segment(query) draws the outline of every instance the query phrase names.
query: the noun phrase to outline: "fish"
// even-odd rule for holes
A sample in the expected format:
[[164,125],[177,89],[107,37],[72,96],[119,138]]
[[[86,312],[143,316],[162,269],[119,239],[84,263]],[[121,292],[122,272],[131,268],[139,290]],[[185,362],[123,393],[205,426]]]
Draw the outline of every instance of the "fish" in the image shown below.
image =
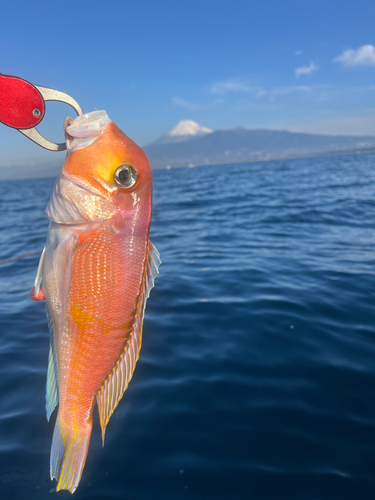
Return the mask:
[[46,409],[48,422],[57,405],[58,410],[52,441],[50,460],[50,480],[57,479],[56,491],[68,490],[73,494],[80,481],[85,463],[92,430],[93,408],[97,403],[104,447],[106,426],[130,382],[140,353],[145,306],[161,262],[159,253],[149,239],[152,210],[152,176],[150,163],[145,153],[111,121],[104,110],[65,119],[64,126],[68,154],[46,210],[46,215],[50,221],[46,244],[41,256],[31,297],[35,300],[46,300],[46,311],[50,333],[50,344],[46,390]]

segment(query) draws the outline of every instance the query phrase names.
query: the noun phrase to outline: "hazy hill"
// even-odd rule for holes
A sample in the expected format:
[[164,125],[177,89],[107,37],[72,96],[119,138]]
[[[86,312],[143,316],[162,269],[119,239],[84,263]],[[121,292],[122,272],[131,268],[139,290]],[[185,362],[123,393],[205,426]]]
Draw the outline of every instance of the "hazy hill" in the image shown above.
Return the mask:
[[9,180],[24,179],[39,178],[58,177],[61,172],[62,166],[66,158],[64,157],[53,162],[42,163],[35,165],[20,165],[9,167],[0,167],[0,180]]
[[237,128],[229,130],[219,130],[200,137],[193,137],[183,142],[175,143],[153,143],[143,148],[147,154],[154,168],[160,168],[168,165],[172,167],[185,166],[189,164],[199,165],[238,161],[251,161],[271,158],[294,156],[308,154],[375,147],[375,136],[331,136],[256,129]]
[[[318,135],[269,130],[236,128],[237,129],[212,131],[192,121],[183,121],[157,141],[143,148],[150,159],[153,168],[180,167],[191,165],[199,165],[262,160],[273,158],[278,158],[309,155],[339,151],[375,148],[375,136],[334,136]],[[5,168],[0,168],[0,180],[51,177],[57,177],[61,171],[64,158],[52,162],[36,165],[29,165]]]

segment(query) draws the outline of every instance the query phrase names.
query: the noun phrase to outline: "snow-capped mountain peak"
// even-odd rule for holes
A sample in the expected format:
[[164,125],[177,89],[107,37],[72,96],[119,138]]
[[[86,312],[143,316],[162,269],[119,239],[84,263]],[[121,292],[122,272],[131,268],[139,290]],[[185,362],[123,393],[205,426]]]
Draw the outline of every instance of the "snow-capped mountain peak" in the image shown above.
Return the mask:
[[184,136],[191,135],[189,136],[205,135],[213,132],[212,130],[206,127],[204,127],[195,122],[191,120],[182,120],[170,131],[166,134],[171,137]]
[[157,144],[161,144],[182,142],[193,138],[203,136],[214,132],[210,129],[202,126],[195,122],[191,120],[182,120],[170,131],[155,142]]

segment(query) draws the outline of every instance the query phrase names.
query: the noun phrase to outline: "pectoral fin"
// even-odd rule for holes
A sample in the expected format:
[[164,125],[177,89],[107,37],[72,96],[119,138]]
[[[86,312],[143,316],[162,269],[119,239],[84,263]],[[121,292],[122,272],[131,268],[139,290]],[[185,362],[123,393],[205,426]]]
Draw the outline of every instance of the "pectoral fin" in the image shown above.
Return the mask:
[[45,262],[46,247],[45,246],[40,257],[39,263],[36,276],[34,283],[34,287],[31,292],[31,298],[36,301],[45,300],[45,298],[42,288],[41,290],[41,285],[43,274]]
[[161,263],[159,252],[157,250],[151,242],[149,241],[147,259],[142,288],[134,320],[132,332],[126,345],[116,364],[101,387],[97,394],[97,402],[102,432],[102,440],[104,445],[105,430],[111,416],[118,404],[128,386],[131,379],[138,359],[141,346],[143,318],[147,299],[154,284],[154,280],[159,273],[158,269]]
[[44,268],[45,261],[46,247],[44,247],[40,258],[36,276],[34,283],[34,287],[35,289],[36,295],[38,295],[40,288],[42,280]]
[[50,417],[58,403],[58,380],[57,365],[55,348],[54,331],[53,319],[50,313],[47,304],[46,309],[47,316],[50,335],[50,345],[48,365],[47,379],[46,388],[46,405],[47,419],[49,422]]

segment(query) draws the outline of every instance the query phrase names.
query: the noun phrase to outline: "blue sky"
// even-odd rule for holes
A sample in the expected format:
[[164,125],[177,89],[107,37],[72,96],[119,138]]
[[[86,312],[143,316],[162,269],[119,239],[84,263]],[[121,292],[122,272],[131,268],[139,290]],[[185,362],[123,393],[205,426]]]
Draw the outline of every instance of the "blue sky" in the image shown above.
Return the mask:
[[[282,129],[318,133],[363,135],[375,135],[375,1],[364,0],[360,2],[328,0],[238,1],[123,1],[27,2],[14,0],[1,6],[0,57],[0,73],[20,76],[36,84],[47,86],[69,93],[79,102],[84,112],[102,109],[132,138],[141,145],[151,142],[169,130],[181,119],[191,119],[212,129],[224,129],[237,127]],[[36,146],[14,130],[0,125],[0,166],[55,160],[65,154],[47,152]],[[71,110],[62,104],[50,103],[40,131],[51,140],[62,141],[62,120]]]

